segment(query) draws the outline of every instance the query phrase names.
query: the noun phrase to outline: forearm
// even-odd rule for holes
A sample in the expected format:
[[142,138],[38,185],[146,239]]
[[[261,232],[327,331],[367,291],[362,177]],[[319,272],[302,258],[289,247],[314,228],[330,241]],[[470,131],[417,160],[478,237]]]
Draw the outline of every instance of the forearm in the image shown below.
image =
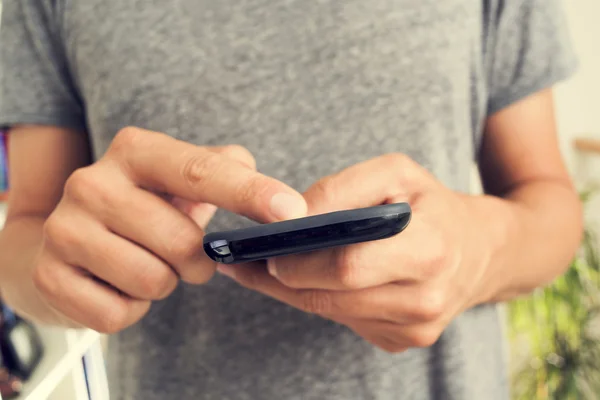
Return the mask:
[[71,326],[70,322],[61,317],[42,300],[33,284],[32,274],[42,241],[42,229],[44,222],[44,217],[25,216],[9,219],[0,234],[0,294],[4,302],[12,308],[20,315],[30,320],[41,323],[54,325]]
[[518,296],[527,294],[538,287],[546,285],[566,271],[580,243],[582,232],[582,208],[576,192],[568,182],[549,180],[536,180],[517,186],[502,198],[489,196],[473,197],[469,200],[482,228],[482,234],[486,235],[489,253],[482,286],[475,303],[506,301]]

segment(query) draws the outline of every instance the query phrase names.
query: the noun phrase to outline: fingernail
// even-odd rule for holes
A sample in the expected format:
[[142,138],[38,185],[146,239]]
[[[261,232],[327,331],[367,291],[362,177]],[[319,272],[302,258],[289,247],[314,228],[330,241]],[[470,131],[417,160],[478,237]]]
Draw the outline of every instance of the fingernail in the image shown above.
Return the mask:
[[285,193],[278,193],[273,196],[270,202],[270,209],[272,214],[279,220],[284,220],[302,217],[306,215],[307,209],[306,202],[300,197]]
[[274,259],[269,259],[267,262],[267,267],[268,271],[273,277],[277,277],[277,271],[276,264]]
[[228,265],[220,264],[219,264],[216,271],[232,279],[235,279],[235,272],[234,267]]

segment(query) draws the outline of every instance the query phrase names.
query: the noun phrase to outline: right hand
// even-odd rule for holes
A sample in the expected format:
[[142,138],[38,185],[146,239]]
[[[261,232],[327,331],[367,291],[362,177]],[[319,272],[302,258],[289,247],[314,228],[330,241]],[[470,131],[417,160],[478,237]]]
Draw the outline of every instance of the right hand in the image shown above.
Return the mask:
[[203,230],[217,206],[264,223],[304,216],[307,205],[300,194],[279,181],[256,172],[254,157],[241,146],[203,147],[179,141],[162,134],[135,128],[127,128],[119,132],[104,157],[92,165],[75,171],[67,180],[61,200],[44,225],[44,240],[33,275],[34,283],[39,293],[62,321],[67,320],[70,325],[90,328],[100,332],[113,333],[132,325],[146,314],[153,300],[165,299],[175,288],[179,279],[192,284],[200,284],[210,280],[217,264],[206,256],[203,249]]

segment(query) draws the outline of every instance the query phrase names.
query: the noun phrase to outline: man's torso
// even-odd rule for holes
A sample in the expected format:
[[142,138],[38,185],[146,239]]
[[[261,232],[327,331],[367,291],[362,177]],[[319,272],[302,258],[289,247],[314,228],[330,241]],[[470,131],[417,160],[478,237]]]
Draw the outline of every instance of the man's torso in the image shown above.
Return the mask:
[[[463,0],[376,0],[372,1],[300,0],[178,0],[169,2],[140,0],[63,1],[59,14],[62,40],[75,83],[85,105],[88,125],[96,156],[101,156],[118,130],[130,124],[166,133],[200,145],[243,144],[257,157],[259,171],[279,179],[301,191],[320,178],[361,161],[389,152],[404,152],[433,172],[444,184],[456,190],[467,191],[485,109],[485,71],[482,58],[482,3]],[[155,305],[143,321],[111,339],[110,370],[112,396],[116,399],[428,399],[502,399],[507,396],[499,320],[494,306],[483,306],[459,316],[435,346],[394,355],[376,349],[345,328],[295,310],[240,287],[220,276],[204,286],[181,285],[171,297]],[[235,228],[249,223],[220,211],[208,230]]]

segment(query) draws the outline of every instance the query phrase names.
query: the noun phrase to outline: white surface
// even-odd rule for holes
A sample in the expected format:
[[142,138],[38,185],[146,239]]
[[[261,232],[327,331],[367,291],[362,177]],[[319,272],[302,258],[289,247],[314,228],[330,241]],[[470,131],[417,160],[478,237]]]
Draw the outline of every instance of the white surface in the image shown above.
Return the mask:
[[570,168],[577,176],[581,175],[582,179],[594,176],[598,179],[600,170],[600,164],[597,157],[592,157],[588,160],[582,160],[581,156],[574,151],[571,144],[572,139],[577,136],[600,137],[600,53],[597,40],[600,35],[600,26],[596,23],[600,15],[600,2],[596,0],[563,0],[564,7],[571,34],[572,42],[579,61],[579,69],[576,75],[566,82],[558,86],[555,93],[556,111],[562,146]]
[[[572,148],[572,140],[577,137],[592,137],[600,139],[600,48],[596,40],[600,35],[600,25],[596,23],[600,15],[600,0],[562,0],[571,32],[572,42],[579,61],[579,70],[573,78],[557,87],[555,93],[556,114],[561,145],[567,164],[579,187],[594,185],[600,186],[600,155],[578,153]],[[600,195],[594,203],[589,205],[587,219],[593,228],[600,232]]]
[[6,217],[6,203],[2,202],[0,202],[0,230],[4,225]]
[[90,400],[109,400],[109,392],[106,372],[102,345],[100,341],[96,341],[89,350],[84,357],[84,362],[87,373],[88,379],[89,394]]
[[40,386],[52,369],[54,369],[56,362],[67,350],[67,346],[64,329],[36,327],[41,336],[44,348],[44,355],[40,363],[31,378],[26,382],[24,390],[19,399],[21,400],[28,399],[37,386]]
[[[58,385],[48,393],[52,393],[47,397],[49,400],[80,399],[88,400],[88,394],[85,379],[85,375],[81,358],[81,353],[86,351],[86,345],[89,349],[89,345],[85,343],[81,344],[87,334],[81,331],[70,330],[65,332],[65,338],[68,350],[63,356],[63,360],[69,357],[69,361],[63,362],[64,368],[57,364],[53,373],[57,375],[55,379],[50,375],[45,378],[48,380],[58,381]],[[63,375],[63,377],[58,376],[58,374]]]
[[[45,351],[44,358],[29,381],[25,385],[24,391],[17,399],[22,400],[42,400],[46,399],[75,400],[87,399],[87,391],[81,368],[81,360],[84,353],[89,349],[91,345],[98,341],[99,336],[96,332],[90,331],[79,332],[54,328],[38,327],[44,344]],[[61,389],[59,393],[53,394],[59,385]]]

